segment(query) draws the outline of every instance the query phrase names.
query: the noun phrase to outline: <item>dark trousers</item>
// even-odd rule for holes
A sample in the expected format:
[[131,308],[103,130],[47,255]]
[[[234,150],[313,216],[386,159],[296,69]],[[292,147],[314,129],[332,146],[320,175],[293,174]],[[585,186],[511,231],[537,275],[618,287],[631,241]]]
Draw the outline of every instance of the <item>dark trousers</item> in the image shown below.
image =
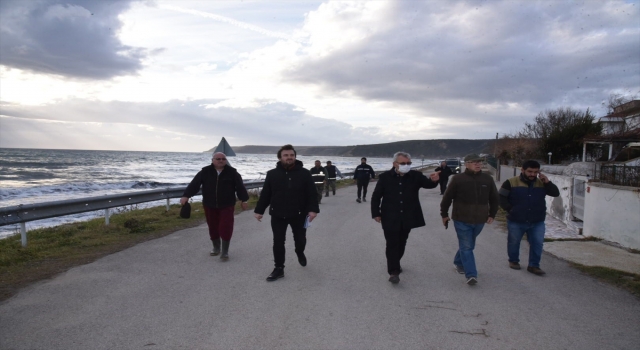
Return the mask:
[[444,193],[446,190],[448,182],[448,178],[443,178],[445,179],[440,179],[439,183],[440,187],[441,194],[445,194]]
[[411,229],[401,229],[397,231],[384,230],[384,234],[386,241],[386,253],[388,273],[391,275],[400,273],[400,261],[404,254],[405,250],[406,243]]
[[[357,182],[357,197],[359,198],[366,198],[368,183],[369,185],[369,179],[358,179]],[[362,193],[362,197],[361,196]]]
[[320,203],[322,199],[322,196],[324,188],[324,183],[316,183],[315,185],[317,193],[317,197],[318,203]]
[[234,214],[235,206],[231,206],[223,208],[210,208],[206,206],[203,206],[208,227],[210,238],[213,241],[221,238],[223,240],[230,241],[233,232],[234,222]]
[[303,253],[306,245],[306,229],[304,228],[304,224],[306,217],[306,212],[305,214],[290,218],[278,218],[271,215],[271,225],[273,232],[273,250],[275,267],[284,267],[286,249],[285,248],[286,234],[287,226],[291,226],[294,238],[295,252],[298,253]]

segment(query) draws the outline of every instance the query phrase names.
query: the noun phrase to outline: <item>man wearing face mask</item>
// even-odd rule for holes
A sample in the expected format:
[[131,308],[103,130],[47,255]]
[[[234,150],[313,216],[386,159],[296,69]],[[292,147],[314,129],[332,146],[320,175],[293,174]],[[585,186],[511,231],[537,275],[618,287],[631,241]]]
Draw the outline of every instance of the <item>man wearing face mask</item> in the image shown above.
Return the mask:
[[371,199],[371,207],[372,217],[376,222],[381,223],[386,241],[386,249],[387,267],[390,282],[395,284],[399,282],[399,275],[402,271],[400,261],[404,254],[406,243],[411,229],[424,226],[425,224],[419,198],[419,189],[424,188],[437,188],[439,177],[438,173],[432,173],[428,179],[422,172],[411,170],[411,156],[404,152],[396,152],[393,157],[393,168],[380,175]]

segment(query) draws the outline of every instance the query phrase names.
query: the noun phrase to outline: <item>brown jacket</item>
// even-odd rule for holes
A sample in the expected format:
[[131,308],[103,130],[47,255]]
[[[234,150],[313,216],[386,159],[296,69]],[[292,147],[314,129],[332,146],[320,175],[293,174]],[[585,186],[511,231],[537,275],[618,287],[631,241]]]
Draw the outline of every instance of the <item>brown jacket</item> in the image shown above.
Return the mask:
[[441,217],[448,217],[448,211],[453,200],[453,208],[451,219],[469,224],[477,224],[486,223],[488,217],[495,218],[498,209],[499,197],[495,183],[493,179],[490,175],[481,172],[475,173],[468,169],[464,173],[452,176],[441,202]]

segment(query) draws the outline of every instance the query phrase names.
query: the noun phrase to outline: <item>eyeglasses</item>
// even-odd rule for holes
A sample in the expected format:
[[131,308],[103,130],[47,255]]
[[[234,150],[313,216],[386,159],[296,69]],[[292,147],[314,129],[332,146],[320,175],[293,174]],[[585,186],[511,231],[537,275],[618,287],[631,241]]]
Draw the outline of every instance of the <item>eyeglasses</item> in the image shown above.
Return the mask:
[[406,165],[410,165],[413,163],[411,162],[398,162],[399,165],[404,165],[402,166]]
[[224,160],[225,161],[228,159],[224,158],[214,158],[214,159],[219,161]]

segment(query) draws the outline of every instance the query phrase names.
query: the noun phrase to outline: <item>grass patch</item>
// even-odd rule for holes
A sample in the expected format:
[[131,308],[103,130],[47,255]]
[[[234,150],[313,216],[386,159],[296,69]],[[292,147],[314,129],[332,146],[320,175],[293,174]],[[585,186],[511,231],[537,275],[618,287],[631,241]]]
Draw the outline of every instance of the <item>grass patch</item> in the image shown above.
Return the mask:
[[[178,204],[172,205],[168,212],[164,206],[145,209],[121,210],[110,217],[110,225],[105,225],[104,217],[88,221],[32,230],[27,232],[28,242],[27,247],[21,247],[21,238],[19,234],[0,240],[0,301],[8,299],[20,289],[32,283],[52,277],[73,267],[89,263],[102,257],[125,249],[142,242],[165,236],[179,230],[197,226],[205,222],[202,203],[194,201],[190,220],[179,218],[180,207]],[[249,208],[254,208],[258,198],[253,190],[249,203]],[[241,212],[239,201],[236,206],[236,213]]]
[[571,263],[572,266],[589,275],[601,281],[609,283],[615,286],[629,291],[640,298],[640,275],[599,266],[587,266],[575,263]]

